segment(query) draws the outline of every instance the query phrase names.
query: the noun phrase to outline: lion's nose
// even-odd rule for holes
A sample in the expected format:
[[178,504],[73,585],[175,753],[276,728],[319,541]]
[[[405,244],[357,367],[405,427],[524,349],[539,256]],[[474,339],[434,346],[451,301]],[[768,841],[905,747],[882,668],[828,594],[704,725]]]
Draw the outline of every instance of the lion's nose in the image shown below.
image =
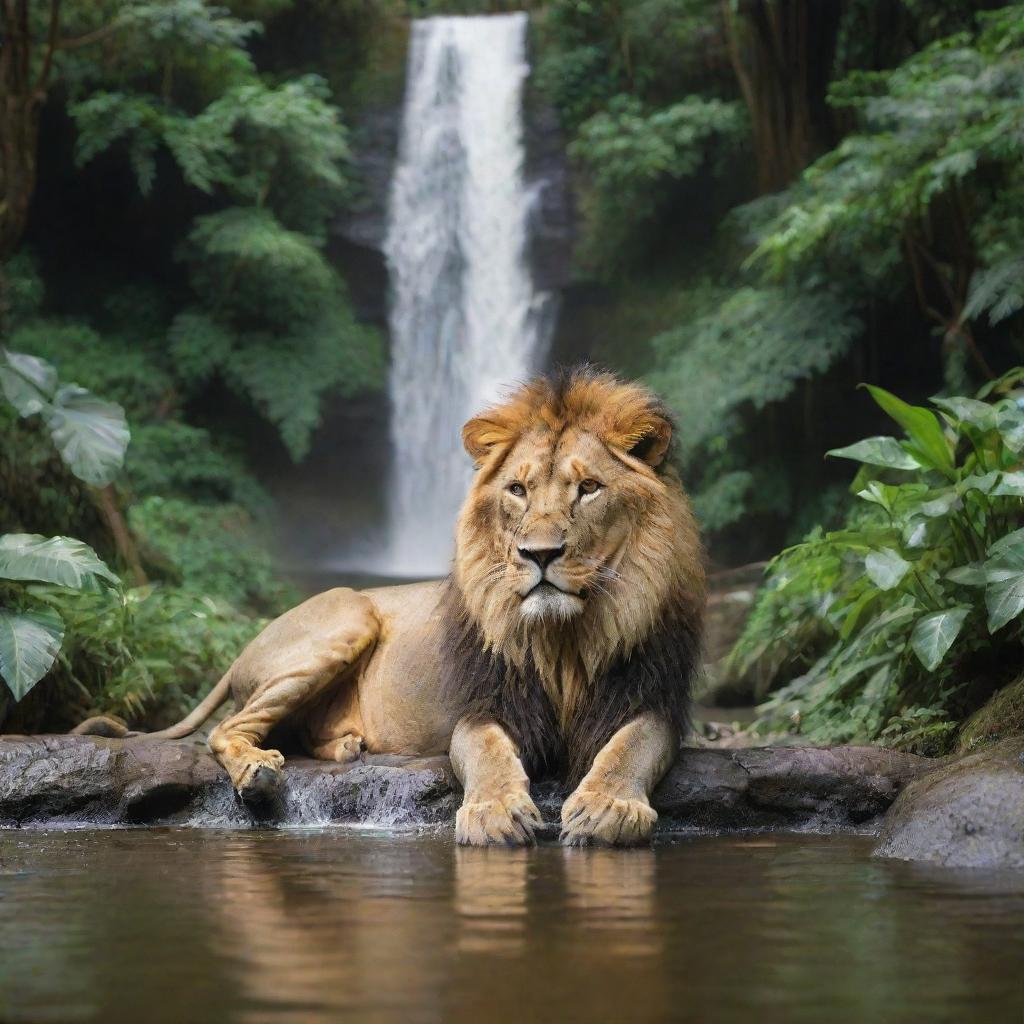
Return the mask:
[[558,547],[518,547],[519,554],[525,560],[534,562],[542,571],[552,562],[564,554],[565,545]]

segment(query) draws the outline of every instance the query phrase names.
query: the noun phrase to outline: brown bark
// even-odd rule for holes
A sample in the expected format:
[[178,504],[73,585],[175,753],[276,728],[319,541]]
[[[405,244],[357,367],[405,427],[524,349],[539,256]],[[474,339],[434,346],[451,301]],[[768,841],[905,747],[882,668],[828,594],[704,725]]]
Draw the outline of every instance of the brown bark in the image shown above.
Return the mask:
[[766,194],[788,186],[814,159],[834,143],[835,131],[832,116],[824,102],[838,29],[840,5],[809,0],[743,0],[737,5],[731,0],[719,0],[731,64],[751,119],[759,189]]
[[3,24],[3,43],[0,47],[0,261],[6,260],[14,251],[25,229],[35,188],[39,114],[52,64],[52,43],[56,38],[60,0],[51,0],[50,35],[41,70],[37,77],[32,76],[33,41],[30,34],[28,0],[2,0]]
[[0,172],[0,264],[9,258],[15,251],[26,229],[37,180],[37,162],[40,113],[53,77],[55,55],[59,50],[80,48],[101,41],[120,27],[115,22],[78,38],[60,39],[61,0],[48,0],[46,33],[43,39],[33,39],[29,0],[0,0]]
[[113,539],[119,557],[124,564],[128,566],[134,585],[143,586],[149,582],[141,563],[137,546],[124,518],[117,495],[112,485],[94,489],[96,500]]

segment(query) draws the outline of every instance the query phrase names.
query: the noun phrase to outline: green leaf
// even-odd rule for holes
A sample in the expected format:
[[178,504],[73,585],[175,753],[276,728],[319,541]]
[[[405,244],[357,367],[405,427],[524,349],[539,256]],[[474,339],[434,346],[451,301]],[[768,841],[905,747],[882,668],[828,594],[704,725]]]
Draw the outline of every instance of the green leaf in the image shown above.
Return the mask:
[[857,493],[857,496],[866,501],[877,504],[887,511],[891,513],[899,488],[876,481],[872,481],[867,487]]
[[3,349],[0,353],[0,389],[22,417],[30,416],[42,411],[57,386],[57,372],[48,362],[36,357]]
[[877,590],[870,589],[861,595],[847,611],[840,629],[840,638],[845,641],[849,639],[856,630],[863,614],[867,607],[878,599],[880,595]]
[[906,520],[903,526],[902,533],[903,545],[908,548],[919,548],[924,547],[927,541],[928,527],[927,520],[915,515]]
[[0,365],[0,389],[19,415],[23,417],[31,416],[45,408],[45,403],[37,389],[20,375],[8,367]]
[[905,560],[895,551],[889,548],[885,548],[879,551],[874,551],[867,555],[865,562],[865,569],[870,579],[882,590],[890,590],[897,586],[911,568],[911,564]]
[[825,454],[829,456],[845,458],[880,467],[904,470],[913,470],[922,468],[922,463],[909,453],[893,437],[879,436],[865,439],[849,446],[830,450]]
[[999,482],[990,492],[992,496],[1003,496],[1024,497],[1024,472],[1004,473]]
[[13,352],[4,348],[2,353],[4,360],[9,367],[32,385],[46,398],[50,398],[56,389],[58,381],[57,370],[48,362],[38,357],[23,353]]
[[985,586],[988,581],[986,570],[982,564],[977,562],[966,565],[959,566],[946,573],[946,578],[958,584],[970,586]]
[[988,628],[990,633],[994,633],[1018,616],[1024,611],[1024,569],[1013,568],[989,569],[987,573],[987,586],[985,594],[986,605],[988,612]]
[[1024,551],[1024,528],[1020,528],[998,539],[989,546],[988,553],[990,557],[995,558],[1013,553]]
[[932,518],[944,516],[961,504],[960,494],[951,488],[940,493],[938,497],[922,503],[917,510],[922,514]]
[[12,580],[27,580],[47,582],[75,589],[95,589],[102,579],[117,586],[120,581],[90,547],[80,540],[60,536],[48,538],[40,535],[26,534],[7,534],[0,537],[0,578]]
[[46,412],[46,421],[53,440],[63,460],[74,475],[93,486],[102,487],[110,483],[123,464],[130,436],[123,409],[117,404],[101,400],[85,389],[72,384],[61,387],[56,393],[53,403]]
[[1020,454],[1024,449],[1024,413],[1016,401],[1010,399],[1000,404],[997,416],[997,426],[1004,443],[1014,454]]
[[910,405],[884,389],[873,385],[865,385],[876,402],[883,410],[904,428],[913,445],[912,454],[924,461],[927,465],[952,478],[955,473],[951,446],[943,431],[935,414],[923,407]]
[[0,672],[16,701],[20,701],[50,669],[60,649],[64,631],[63,622],[57,613],[49,609],[19,612],[0,609]]
[[962,494],[971,490],[975,490],[988,495],[997,482],[999,475],[998,471],[993,471],[982,475],[973,474],[965,478],[957,483],[957,491]]
[[948,415],[955,426],[965,422],[983,431],[995,429],[996,425],[996,416],[994,407],[988,403],[965,397],[933,397],[930,401]]
[[926,615],[915,624],[910,639],[910,645],[926,670],[935,671],[959,634],[964,622],[970,611],[968,607],[961,606]]

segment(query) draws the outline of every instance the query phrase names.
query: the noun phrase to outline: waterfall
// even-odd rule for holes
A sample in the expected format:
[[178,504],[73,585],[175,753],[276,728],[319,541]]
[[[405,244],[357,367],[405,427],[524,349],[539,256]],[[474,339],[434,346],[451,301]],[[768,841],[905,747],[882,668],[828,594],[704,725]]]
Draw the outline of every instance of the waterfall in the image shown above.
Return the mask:
[[549,296],[534,289],[527,260],[531,195],[525,183],[522,114],[523,87],[529,69],[526,57],[527,15],[516,13],[494,16],[429,18],[413,23],[399,157],[392,184],[385,251],[391,280],[390,326],[392,347],[390,387],[393,466],[390,487],[388,567],[398,575],[433,575],[448,570],[455,517],[471,475],[470,463],[460,444],[462,423],[539,367],[543,359],[551,307]]

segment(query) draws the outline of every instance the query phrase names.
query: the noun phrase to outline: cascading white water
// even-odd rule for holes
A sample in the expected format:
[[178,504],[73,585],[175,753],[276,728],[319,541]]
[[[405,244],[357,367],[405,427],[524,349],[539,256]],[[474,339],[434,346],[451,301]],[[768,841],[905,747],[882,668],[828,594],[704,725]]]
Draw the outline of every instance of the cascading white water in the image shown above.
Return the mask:
[[525,51],[527,15],[519,13],[496,16],[430,18],[413,23],[399,160],[392,185],[385,250],[391,278],[391,433],[394,461],[390,484],[389,569],[401,575],[430,575],[446,571],[451,552],[454,519],[472,470],[459,438],[463,422],[538,367],[545,348],[548,296],[534,290],[527,261],[530,195],[523,178],[522,95],[528,68]]

